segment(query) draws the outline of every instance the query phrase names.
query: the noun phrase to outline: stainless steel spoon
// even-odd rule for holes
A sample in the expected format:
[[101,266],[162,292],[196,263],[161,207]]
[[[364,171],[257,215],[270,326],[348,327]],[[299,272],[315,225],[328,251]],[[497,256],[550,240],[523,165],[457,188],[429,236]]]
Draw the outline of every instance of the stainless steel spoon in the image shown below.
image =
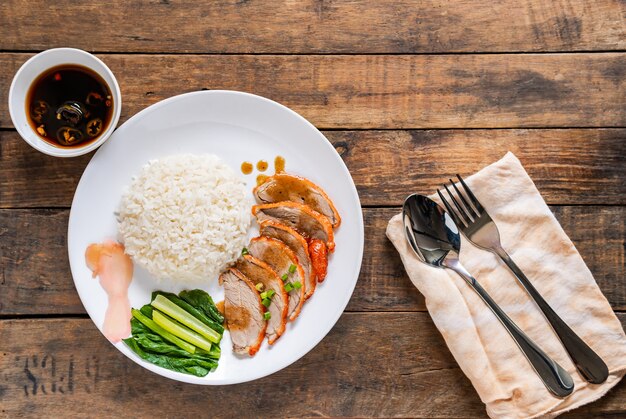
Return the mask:
[[572,393],[574,386],[573,380],[570,374],[544,352],[512,321],[489,295],[462,265],[459,260],[459,256],[461,244],[459,231],[451,217],[436,203],[425,196],[414,194],[406,199],[403,208],[403,221],[406,237],[412,249],[421,261],[434,267],[451,269],[461,276],[477,293],[494,313],[509,333],[538,375],[548,390],[557,397],[565,397]]

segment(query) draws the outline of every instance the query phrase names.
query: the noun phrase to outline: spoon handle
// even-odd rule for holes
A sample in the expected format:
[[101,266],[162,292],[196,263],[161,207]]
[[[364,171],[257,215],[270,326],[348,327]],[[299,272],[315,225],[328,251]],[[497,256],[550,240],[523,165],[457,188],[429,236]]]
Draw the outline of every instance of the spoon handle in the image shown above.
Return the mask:
[[566,324],[543,298],[524,274],[507,253],[501,248],[496,248],[495,251],[515,275],[531,297],[533,298],[556,333],[579,371],[587,381],[596,384],[604,383],[608,376],[608,368],[601,358]]
[[478,282],[461,264],[459,260],[451,260],[446,262],[446,266],[456,272],[475,290],[504,326],[517,344],[548,390],[556,396],[562,398],[567,396],[572,393],[574,386],[573,380],[569,373],[553,360],[528,337],[506,314],[489,295],[486,291]]

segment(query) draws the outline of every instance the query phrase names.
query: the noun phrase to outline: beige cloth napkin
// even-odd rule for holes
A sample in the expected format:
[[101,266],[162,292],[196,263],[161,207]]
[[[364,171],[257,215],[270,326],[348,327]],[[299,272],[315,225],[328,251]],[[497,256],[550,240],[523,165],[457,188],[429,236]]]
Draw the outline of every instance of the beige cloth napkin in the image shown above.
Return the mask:
[[431,267],[419,262],[405,240],[400,215],[393,216],[388,225],[387,235],[397,249],[412,282],[425,297],[427,309],[450,350],[463,371],[471,381],[492,418],[552,417],[597,399],[618,383],[626,371],[626,337],[621,325],[578,252],[551,212],[517,158],[510,152],[505,157],[465,180],[498,226],[503,246],[552,307],[585,342],[597,352],[608,365],[610,376],[604,384],[591,385],[582,379],[560,342],[540,311],[505,265],[492,253],[474,247],[463,236],[460,260],[511,318],[550,356],[571,374],[575,382],[575,392],[565,399],[554,397],[547,390],[505,329],[474,291],[455,272]]

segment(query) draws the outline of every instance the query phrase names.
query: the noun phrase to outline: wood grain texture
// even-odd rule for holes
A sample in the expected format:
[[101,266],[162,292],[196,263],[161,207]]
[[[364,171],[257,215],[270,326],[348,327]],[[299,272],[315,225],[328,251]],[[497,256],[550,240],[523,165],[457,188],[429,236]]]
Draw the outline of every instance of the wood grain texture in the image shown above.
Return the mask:
[[[508,151],[513,151],[521,161],[548,203],[553,204],[591,205],[602,204],[626,204],[626,129],[595,129],[533,130],[442,130],[410,131],[328,131],[324,132],[345,161],[355,182],[363,205],[401,205],[408,191],[430,193],[456,173],[467,175],[475,172],[501,158]],[[0,132],[0,208],[33,207],[69,207],[80,176],[92,155],[69,159],[61,159],[43,155],[30,147],[14,132]]]
[[[603,53],[599,54],[540,54],[401,56],[379,55],[373,56],[351,55],[329,56],[171,55],[100,55],[118,77],[123,99],[122,121],[150,104],[177,94],[204,89],[229,89],[255,93],[275,100],[295,110],[320,128],[482,128],[553,127],[625,127],[626,120],[626,53]],[[11,79],[20,65],[33,54],[4,53],[0,58],[0,127],[11,127],[7,106],[7,95]]]
[[189,1],[131,2],[120,0],[104,3],[91,0],[78,3],[68,0],[61,0],[51,3],[41,0],[32,1],[6,0],[0,3],[0,50],[40,50],[57,46],[71,46],[95,51],[227,53],[408,53],[459,52],[612,50],[626,47],[626,27],[623,20],[624,6],[619,0],[546,2],[541,0],[515,1],[478,0],[457,2],[430,0],[416,2],[408,0],[388,1],[272,1],[268,2],[227,0],[204,2]]
[[[0,315],[83,314],[84,310],[73,285],[66,254],[67,210],[0,210],[0,241],[3,251],[0,257],[0,271],[2,275],[0,282]],[[626,275],[625,265],[626,207],[604,207],[582,206],[578,207],[552,207],[555,214],[581,254],[613,308],[617,310],[626,310],[626,288],[623,279]],[[399,256],[385,235],[386,224],[391,217],[399,212],[399,208],[373,208],[364,210],[366,245],[361,274],[354,293],[348,306],[347,311],[406,311],[425,310],[423,298],[410,282],[403,269]]]
[[[146,417],[211,416],[220,417],[382,416],[389,417],[485,417],[485,408],[453,359],[426,312],[423,298],[408,280],[397,254],[383,232],[408,192],[430,192],[453,173],[470,174],[500,158],[508,149],[517,155],[586,262],[615,311],[626,311],[626,3],[622,0],[579,1],[575,0],[348,1],[322,0],[280,1],[217,0],[208,2],[185,0],[138,1],[4,0],[0,2],[0,202],[0,417]],[[364,205],[366,248],[360,277],[348,308],[330,334],[302,360],[272,376],[247,384],[215,388],[187,385],[161,378],[133,363],[109,345],[86,315],[72,282],[67,256],[67,225],[70,203],[80,176],[92,155],[69,159],[50,158],[29,148],[13,130],[7,107],[9,83],[20,65],[39,50],[69,46],[96,52],[116,74],[124,97],[121,123],[145,107],[172,96],[202,89],[234,89],[258,94],[286,104],[323,130],[349,167]],[[605,397],[562,417],[626,417],[626,384],[621,383]],[[617,314],[626,327],[626,313]]]
[[[327,337],[307,355],[291,366],[271,376],[249,383],[231,386],[211,387],[187,385],[162,378],[136,365],[113,348],[88,319],[37,319],[0,321],[0,341],[4,342],[0,355],[0,413],[6,417],[70,417],[115,416],[154,417],[156,411],[162,417],[187,416],[204,416],[210,411],[212,417],[378,416],[421,417],[485,417],[484,406],[448,351],[427,313],[345,313]],[[626,384],[621,383],[601,400],[573,412],[570,417],[588,418],[590,414],[623,414],[626,410]],[[619,314],[622,325],[626,324],[626,315]]]

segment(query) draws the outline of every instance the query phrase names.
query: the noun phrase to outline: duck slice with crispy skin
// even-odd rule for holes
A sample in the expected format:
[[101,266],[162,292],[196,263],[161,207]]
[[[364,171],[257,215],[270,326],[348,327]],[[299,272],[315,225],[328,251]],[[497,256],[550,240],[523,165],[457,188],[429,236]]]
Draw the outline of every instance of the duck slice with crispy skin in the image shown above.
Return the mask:
[[316,274],[313,268],[309,253],[308,245],[303,236],[293,229],[277,221],[268,219],[260,223],[260,235],[276,239],[284,243],[293,251],[296,256],[298,261],[304,272],[305,280],[303,284],[305,289],[304,296],[305,300],[312,296],[316,287]]
[[279,173],[267,178],[263,183],[254,188],[253,193],[259,202],[264,203],[274,203],[284,201],[291,201],[302,204],[307,205],[314,210],[328,218],[332,226],[336,228],[340,225],[341,219],[337,210],[323,189],[309,180],[308,179],[285,173]]
[[254,356],[259,349],[265,336],[267,324],[264,318],[265,308],[262,304],[259,294],[250,280],[238,270],[232,268],[220,274],[219,281],[225,290],[224,314],[233,344],[233,352]]
[[[262,292],[269,292],[273,290],[274,294],[270,299],[269,309],[270,317],[267,321],[267,327],[266,334],[270,345],[275,343],[276,340],[284,333],[286,326],[289,302],[288,295],[284,288],[283,282],[273,269],[264,262],[250,255],[245,255],[236,262],[235,268],[243,274],[257,287],[262,289]],[[258,286],[259,282],[263,286]]]
[[335,246],[332,226],[326,217],[311,209],[309,206],[290,201],[284,201],[276,203],[258,205],[252,206],[252,213],[257,219],[260,225],[264,220],[274,220],[282,223],[294,229],[308,240],[313,239],[318,239],[323,241],[326,245],[329,252],[333,252]]
[[262,236],[251,240],[248,248],[250,255],[265,262],[276,272],[283,282],[286,288],[292,288],[288,292],[289,300],[288,317],[290,321],[294,321],[298,317],[305,299],[304,297],[306,288],[305,273],[294,252],[284,243],[276,239]]

